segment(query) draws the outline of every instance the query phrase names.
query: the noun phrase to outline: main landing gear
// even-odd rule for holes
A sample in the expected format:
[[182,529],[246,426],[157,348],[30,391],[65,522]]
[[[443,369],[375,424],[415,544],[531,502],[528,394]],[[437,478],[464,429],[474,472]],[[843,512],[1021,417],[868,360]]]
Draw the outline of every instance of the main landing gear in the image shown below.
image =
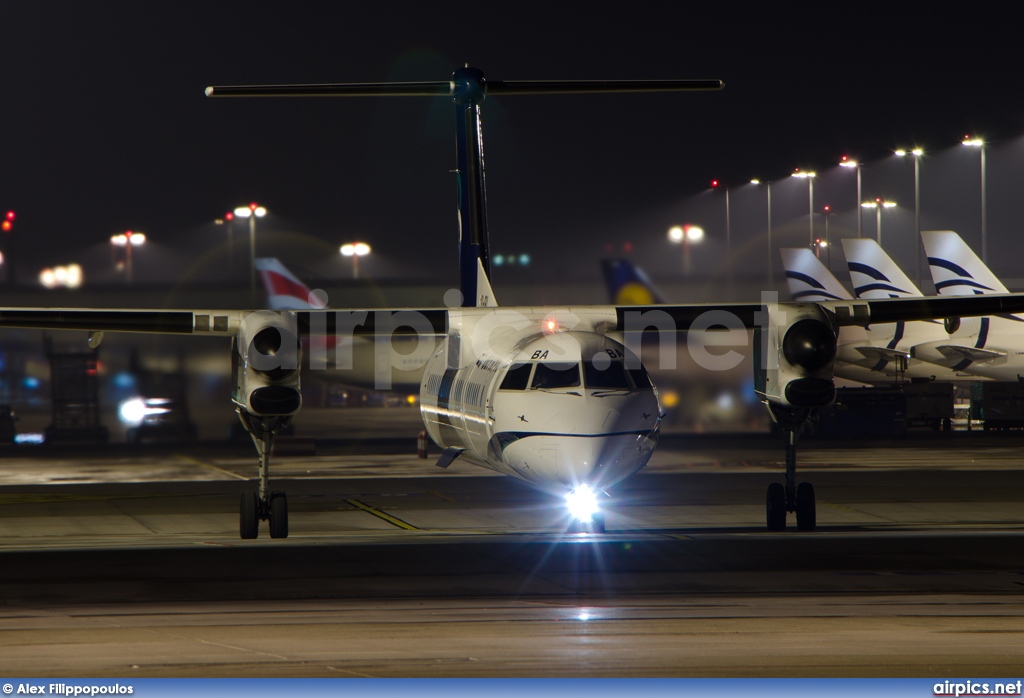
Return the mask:
[[787,408],[769,403],[768,407],[772,417],[782,430],[785,446],[786,461],[785,484],[776,482],[770,484],[767,491],[767,528],[771,531],[783,531],[786,527],[787,512],[795,512],[798,531],[813,531],[816,526],[816,505],[813,485],[807,481],[796,485],[796,443],[800,431],[810,415],[810,408]]
[[240,538],[245,539],[254,539],[258,537],[260,520],[269,520],[270,537],[275,538],[286,538],[288,534],[288,511],[286,494],[281,491],[269,492],[269,459],[274,440],[279,431],[289,425],[291,417],[257,417],[239,408],[238,415],[243,425],[255,444],[259,459],[258,491],[242,493],[240,505]]

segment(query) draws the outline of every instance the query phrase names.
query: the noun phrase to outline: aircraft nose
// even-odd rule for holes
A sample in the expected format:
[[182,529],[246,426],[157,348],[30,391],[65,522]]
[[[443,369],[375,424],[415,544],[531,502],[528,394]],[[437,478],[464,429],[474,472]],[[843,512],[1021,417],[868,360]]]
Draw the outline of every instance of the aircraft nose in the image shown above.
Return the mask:
[[574,439],[568,439],[559,453],[558,474],[562,484],[571,489],[585,483],[595,489],[608,488],[622,481],[646,465],[653,451],[657,434],[640,435],[634,434],[613,434]]

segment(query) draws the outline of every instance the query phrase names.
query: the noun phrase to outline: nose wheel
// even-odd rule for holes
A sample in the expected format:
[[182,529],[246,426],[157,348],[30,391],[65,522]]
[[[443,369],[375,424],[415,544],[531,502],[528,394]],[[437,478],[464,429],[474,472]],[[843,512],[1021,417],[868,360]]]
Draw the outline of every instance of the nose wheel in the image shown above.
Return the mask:
[[257,539],[259,531],[260,520],[269,520],[269,530],[271,538],[287,538],[289,531],[287,496],[283,491],[269,492],[269,459],[274,440],[278,432],[289,424],[290,417],[258,417],[241,410],[237,410],[243,425],[249,433],[257,449],[259,460],[259,472],[257,492],[242,492],[239,509],[239,530],[241,539]]
[[816,499],[813,485],[808,482],[796,483],[796,445],[799,432],[809,417],[810,410],[785,408],[768,403],[769,411],[773,419],[783,431],[786,457],[785,483],[774,482],[768,486],[766,501],[766,523],[769,531],[782,531],[786,528],[788,512],[795,512],[796,516],[797,529],[801,531],[813,531],[816,527]]
[[276,491],[271,493],[269,503],[262,501],[255,492],[246,492],[241,495],[240,509],[240,538],[245,539],[254,539],[258,538],[260,520],[269,520],[270,538],[288,538],[288,514],[287,497],[285,492]]

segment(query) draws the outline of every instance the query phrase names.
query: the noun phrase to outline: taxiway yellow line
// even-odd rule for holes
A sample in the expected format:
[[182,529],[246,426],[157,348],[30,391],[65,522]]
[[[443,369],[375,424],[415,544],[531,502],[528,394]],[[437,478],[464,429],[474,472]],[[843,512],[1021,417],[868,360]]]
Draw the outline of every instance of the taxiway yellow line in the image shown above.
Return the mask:
[[357,508],[373,515],[397,527],[407,530],[419,530],[418,528],[404,521],[379,510],[369,506],[357,500],[345,500],[345,502]]
[[182,454],[176,454],[177,458],[189,463],[214,470],[225,475],[242,480],[248,480],[249,478],[200,460],[194,457]]

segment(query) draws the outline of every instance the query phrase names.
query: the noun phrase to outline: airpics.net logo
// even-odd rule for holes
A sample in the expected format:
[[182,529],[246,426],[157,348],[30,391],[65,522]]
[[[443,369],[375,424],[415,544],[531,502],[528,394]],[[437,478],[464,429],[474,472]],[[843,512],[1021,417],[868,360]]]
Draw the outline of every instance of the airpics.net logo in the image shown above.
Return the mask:
[[[391,369],[421,370],[438,350],[442,331],[424,314],[416,310],[387,311],[320,311],[326,307],[327,295],[319,288],[309,293],[309,305],[315,310],[308,315],[310,341],[307,347],[310,370],[351,369],[356,365],[356,349],[369,350],[375,371],[375,388],[391,388]],[[549,309],[541,323],[536,316],[508,308],[495,308],[485,315],[476,317],[459,335],[460,351],[448,353],[467,363],[487,353],[511,335],[520,336],[534,328],[536,336],[545,335],[551,342],[575,343],[573,332],[605,333],[607,321],[594,324],[593,318],[583,319],[568,307]],[[747,323],[735,313],[719,308],[711,308],[686,323],[685,349],[695,366],[713,372],[731,371],[743,363],[749,340]],[[638,368],[642,335],[651,338],[657,353],[645,364],[656,369],[676,370],[679,329],[672,315],[660,309],[623,310],[616,331],[631,354],[626,357],[627,368]],[[253,315],[273,316],[280,321],[274,325],[281,337],[265,354],[258,344],[240,347],[244,357],[261,370],[296,369],[303,355],[298,349],[299,330],[295,313],[300,311],[255,311]],[[777,292],[762,292],[761,308],[752,318],[757,327],[767,330],[771,323],[786,323],[786,310],[778,304]],[[461,293],[452,288],[444,298],[449,311],[460,309]],[[777,358],[766,353],[761,357],[765,369],[777,369]],[[369,323],[374,331],[360,334],[356,329]],[[568,346],[565,350],[579,355],[581,348]],[[358,336],[372,341],[356,343]],[[392,339],[400,340],[397,348]]]
[[951,696],[955,698],[981,696],[1022,696],[1022,680],[1013,681],[997,682],[992,683],[967,680],[963,681],[953,681],[947,680],[933,685],[933,696]]

